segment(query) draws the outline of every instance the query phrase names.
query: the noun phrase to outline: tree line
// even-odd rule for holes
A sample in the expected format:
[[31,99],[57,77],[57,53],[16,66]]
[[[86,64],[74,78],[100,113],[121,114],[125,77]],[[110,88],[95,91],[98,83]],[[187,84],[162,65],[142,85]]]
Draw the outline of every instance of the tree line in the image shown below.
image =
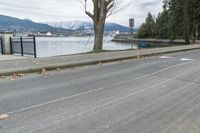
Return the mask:
[[200,33],[200,1],[198,0],[164,0],[163,3],[163,12],[159,13],[157,17],[152,16],[152,14],[148,13],[145,23],[142,24],[138,32],[138,37],[141,38],[150,38],[169,39],[173,40],[176,39],[185,39],[185,41],[188,45],[190,42],[190,40],[200,39],[200,35],[197,33]]

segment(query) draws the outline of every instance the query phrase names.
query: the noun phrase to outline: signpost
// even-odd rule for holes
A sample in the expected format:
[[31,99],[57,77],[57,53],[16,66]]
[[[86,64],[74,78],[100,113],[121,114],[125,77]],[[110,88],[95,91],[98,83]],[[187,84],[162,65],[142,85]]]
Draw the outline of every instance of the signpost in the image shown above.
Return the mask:
[[134,34],[133,29],[135,24],[134,19],[135,18],[131,18],[130,20],[129,18],[129,24],[131,35],[132,39],[131,37],[131,49],[133,49],[134,38]]

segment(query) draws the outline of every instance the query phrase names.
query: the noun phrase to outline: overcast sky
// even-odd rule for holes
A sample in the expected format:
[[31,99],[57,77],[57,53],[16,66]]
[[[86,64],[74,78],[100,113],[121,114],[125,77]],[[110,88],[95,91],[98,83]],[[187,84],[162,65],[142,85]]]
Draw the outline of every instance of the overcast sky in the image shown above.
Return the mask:
[[[80,20],[78,19],[89,21],[90,19],[84,14],[81,2],[83,0],[0,0],[0,14],[5,15],[7,15],[15,17],[25,19],[23,18],[28,18],[34,21],[38,22],[42,22],[51,21],[51,22],[58,21],[66,21],[75,19],[76,20]],[[110,17],[107,21],[112,22],[116,22],[120,24],[127,25],[128,25],[128,19],[134,17],[136,22],[136,26],[138,26],[143,22],[146,17],[147,13],[150,12],[154,15],[157,15],[161,10],[162,12],[162,1],[164,0],[118,0],[124,3],[125,6],[128,2],[131,2],[126,10]]]

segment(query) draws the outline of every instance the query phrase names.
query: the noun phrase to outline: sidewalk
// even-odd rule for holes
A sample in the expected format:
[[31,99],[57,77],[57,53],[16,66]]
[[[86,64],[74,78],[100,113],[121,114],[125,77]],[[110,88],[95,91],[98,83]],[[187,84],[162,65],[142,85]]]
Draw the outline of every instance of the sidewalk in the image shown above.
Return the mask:
[[[120,60],[125,59],[130,59],[139,56],[148,55],[161,54],[165,53],[178,52],[197,49],[200,49],[200,45],[188,45],[183,46],[176,46],[172,47],[156,48],[150,49],[132,50],[123,51],[107,52],[101,53],[95,54],[97,53],[83,54],[73,55],[42,58],[36,58],[38,59],[30,58],[23,58],[19,57],[19,59],[12,58],[15,60],[0,60],[0,76],[12,75],[14,73],[25,73],[38,72],[42,70],[42,69],[51,70],[59,68],[66,68],[80,66],[87,65],[96,64],[100,62],[108,62]],[[1,58],[2,58],[2,55],[0,55],[0,59]]]
[[0,61],[3,61],[14,60],[27,59],[28,57],[19,56],[11,55],[0,55]]

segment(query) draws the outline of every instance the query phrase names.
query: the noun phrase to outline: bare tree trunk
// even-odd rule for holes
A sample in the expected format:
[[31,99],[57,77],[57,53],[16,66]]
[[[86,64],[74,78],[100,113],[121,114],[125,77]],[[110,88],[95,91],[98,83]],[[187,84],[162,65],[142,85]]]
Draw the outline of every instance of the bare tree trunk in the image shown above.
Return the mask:
[[103,37],[104,31],[105,21],[108,15],[113,12],[114,9],[117,8],[115,4],[117,2],[114,0],[91,0],[93,4],[93,13],[89,12],[87,9],[87,0],[85,0],[85,13],[93,20],[94,24],[95,39],[94,42],[94,49],[93,47],[94,52],[101,52],[103,49]]
[[103,40],[104,28],[104,24],[96,24],[94,27],[95,37],[95,41],[93,50],[95,51],[93,52],[101,52],[103,48]]
[[184,31],[183,29],[184,33],[184,37],[185,41],[186,44],[190,44],[190,38],[189,23],[188,8],[188,0],[183,0],[183,17]]

